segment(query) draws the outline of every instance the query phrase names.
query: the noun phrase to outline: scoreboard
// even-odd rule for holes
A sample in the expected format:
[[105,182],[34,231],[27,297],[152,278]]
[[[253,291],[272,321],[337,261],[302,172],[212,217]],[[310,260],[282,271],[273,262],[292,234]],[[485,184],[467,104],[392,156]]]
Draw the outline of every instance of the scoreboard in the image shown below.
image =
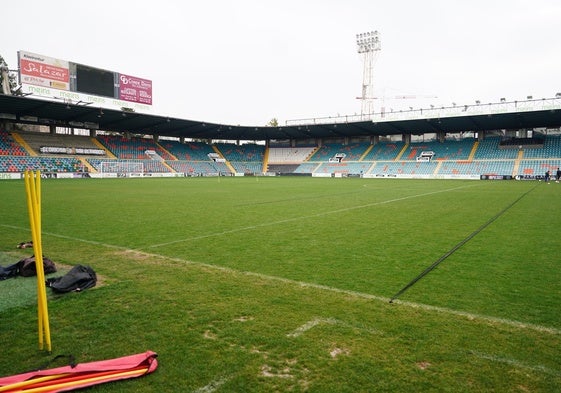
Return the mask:
[[92,103],[96,105],[110,108],[121,107],[149,110],[152,103],[152,81],[130,75],[63,60],[24,51],[18,51],[19,78],[23,92],[45,98],[63,99],[67,102],[73,102]]
[[74,76],[73,81],[74,90],[78,92],[114,98],[120,98],[115,91],[115,73],[79,64],[73,64],[72,67]]

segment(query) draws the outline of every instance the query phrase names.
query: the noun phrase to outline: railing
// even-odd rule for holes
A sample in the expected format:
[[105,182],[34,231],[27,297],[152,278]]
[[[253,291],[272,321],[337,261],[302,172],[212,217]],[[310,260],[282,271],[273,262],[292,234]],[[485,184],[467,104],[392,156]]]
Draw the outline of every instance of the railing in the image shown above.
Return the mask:
[[556,97],[550,98],[518,100],[484,104],[477,102],[471,105],[433,106],[427,108],[393,111],[386,111],[374,113],[311,118],[289,120],[285,121],[287,126],[298,125],[333,124],[361,122],[361,121],[384,122],[403,120],[426,119],[466,116],[496,114],[561,109],[561,94],[557,93]]

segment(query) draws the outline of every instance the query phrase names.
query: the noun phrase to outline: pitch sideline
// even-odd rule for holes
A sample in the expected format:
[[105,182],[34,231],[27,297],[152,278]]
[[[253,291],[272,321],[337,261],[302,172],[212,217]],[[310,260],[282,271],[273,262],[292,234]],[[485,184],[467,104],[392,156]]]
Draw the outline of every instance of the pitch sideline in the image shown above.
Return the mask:
[[[145,252],[120,246],[114,245],[62,235],[44,232],[44,235],[75,241],[102,246],[107,248],[131,252],[135,252],[150,257],[158,258],[191,265],[204,267],[228,273],[251,276],[267,280],[283,282],[289,284],[307,288],[311,288],[349,295],[356,297],[389,303],[390,298],[371,294],[337,288],[324,285],[293,280],[281,277],[265,275],[260,273],[244,271],[239,271],[231,268],[199,262],[190,261],[175,257],[170,257],[159,254]],[[496,317],[478,314],[425,304],[398,300],[394,300],[393,304],[434,312],[458,316],[470,320],[477,320],[497,324],[501,324],[523,330],[525,329],[555,335],[561,335],[561,329]],[[0,226],[20,230],[29,230],[25,228],[3,224],[0,224]]]

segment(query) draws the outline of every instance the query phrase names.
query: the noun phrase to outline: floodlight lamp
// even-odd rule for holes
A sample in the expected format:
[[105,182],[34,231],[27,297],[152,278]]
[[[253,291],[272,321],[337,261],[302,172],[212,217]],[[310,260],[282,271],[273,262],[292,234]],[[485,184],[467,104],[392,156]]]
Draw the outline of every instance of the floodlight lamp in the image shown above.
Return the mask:
[[500,101],[502,102],[506,102],[506,99],[505,98],[501,98]]
[[533,99],[533,96],[529,95],[527,97],[528,101],[529,100]]
[[481,103],[480,100],[477,100],[474,102],[478,105]]
[[557,93],[556,93],[555,97],[557,98],[561,98],[561,93],[559,92]]

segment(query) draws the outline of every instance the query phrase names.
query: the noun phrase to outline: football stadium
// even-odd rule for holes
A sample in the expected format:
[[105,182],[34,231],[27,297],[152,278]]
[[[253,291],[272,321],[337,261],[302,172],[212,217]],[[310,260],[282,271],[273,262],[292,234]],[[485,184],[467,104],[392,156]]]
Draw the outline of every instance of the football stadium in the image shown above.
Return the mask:
[[[57,271],[35,276],[3,276],[0,285],[1,392],[70,390],[85,379],[93,392],[561,392],[561,270],[559,264],[561,133],[561,93],[546,97],[406,110],[369,112],[368,88],[362,98],[365,109],[360,115],[307,119],[263,126],[229,125],[144,112],[151,103],[151,81],[23,51],[19,55],[20,90],[12,95],[8,85],[0,97],[0,266],[5,268],[36,254],[54,263]],[[119,368],[114,383],[102,383],[109,372],[71,377],[73,361],[86,364],[144,353],[157,355],[158,367]],[[67,276],[78,265],[94,270],[96,282],[61,293],[43,284]],[[33,377],[3,384],[2,379],[34,370]],[[54,374],[41,374],[41,370],[66,366]]]

